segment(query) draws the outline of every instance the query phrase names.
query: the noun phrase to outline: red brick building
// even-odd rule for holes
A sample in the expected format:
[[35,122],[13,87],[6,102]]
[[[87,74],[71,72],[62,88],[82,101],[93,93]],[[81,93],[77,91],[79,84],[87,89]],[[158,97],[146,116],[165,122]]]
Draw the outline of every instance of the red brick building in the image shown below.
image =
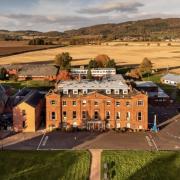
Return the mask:
[[94,87],[94,82],[89,82],[89,84],[85,82],[68,82],[63,85],[63,81],[59,85],[59,90],[49,92],[46,96],[46,126],[47,130],[51,130],[53,128],[63,128],[68,129],[76,127],[89,130],[96,129],[98,130],[103,129],[126,128],[146,130],[148,129],[148,96],[142,93],[135,90],[132,90],[124,83],[122,78],[117,80],[113,79],[97,83],[99,84]]

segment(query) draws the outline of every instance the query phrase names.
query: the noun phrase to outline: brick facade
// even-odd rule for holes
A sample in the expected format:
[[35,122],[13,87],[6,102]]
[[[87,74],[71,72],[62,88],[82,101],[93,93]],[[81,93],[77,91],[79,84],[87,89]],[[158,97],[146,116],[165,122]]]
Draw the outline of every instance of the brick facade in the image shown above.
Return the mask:
[[[51,130],[53,128],[59,128],[63,127],[67,129],[74,127],[89,129],[102,129],[109,128],[107,129],[122,128],[140,129],[147,130],[148,128],[148,99],[147,95],[139,92],[135,94],[128,97],[125,97],[106,95],[96,92],[92,92],[86,95],[61,95],[52,91],[51,93],[47,94],[46,99],[46,126],[47,130]],[[139,114],[139,120],[137,119]],[[129,120],[127,116],[130,116]]]

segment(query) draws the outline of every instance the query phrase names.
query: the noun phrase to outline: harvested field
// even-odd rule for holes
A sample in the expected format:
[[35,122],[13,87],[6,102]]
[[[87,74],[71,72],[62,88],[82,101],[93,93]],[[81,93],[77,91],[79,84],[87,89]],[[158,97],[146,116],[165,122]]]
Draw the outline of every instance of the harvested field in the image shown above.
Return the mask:
[[[6,57],[0,59],[0,64],[18,63],[37,62],[53,60],[56,54],[63,52],[69,52],[74,60],[73,65],[83,65],[88,63],[90,59],[95,57],[99,54],[106,54],[112,58],[115,59],[118,65],[136,65],[140,63],[144,57],[149,58],[154,64],[155,68],[179,67],[180,67],[180,43],[172,44],[168,47],[167,42],[163,43],[159,46],[155,43],[148,46],[147,43],[134,43],[132,42],[127,45],[119,44],[99,45],[95,45],[77,46],[65,47],[45,50],[32,52]],[[180,73],[178,69],[176,73]]]
[[56,47],[58,46],[50,45],[33,45],[29,46],[27,42],[28,41],[0,41],[0,57],[4,57],[6,56],[20,54],[22,53],[34,51],[47,49]]

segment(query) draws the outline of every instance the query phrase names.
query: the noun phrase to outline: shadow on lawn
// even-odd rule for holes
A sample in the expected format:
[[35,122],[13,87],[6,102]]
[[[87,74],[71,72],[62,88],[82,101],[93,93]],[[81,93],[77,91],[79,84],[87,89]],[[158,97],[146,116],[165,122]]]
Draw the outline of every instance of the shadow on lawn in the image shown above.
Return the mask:
[[180,160],[180,153],[178,152],[174,152],[169,155],[170,156],[159,157],[155,159],[151,162],[146,165],[129,177],[128,180],[178,180],[180,176],[180,166],[179,168]]
[[[85,132],[87,131],[79,132],[70,132],[52,131],[54,132],[46,133],[46,134],[39,147],[40,150],[45,150],[50,149],[48,150],[55,149],[71,149],[75,148],[80,145],[90,140],[92,140],[94,139],[102,133],[98,132]],[[30,139],[24,140],[23,139],[25,139],[26,138],[22,136],[20,136],[20,140],[22,137],[22,140],[21,142],[15,143],[6,147],[4,143],[4,148],[4,149],[17,150],[36,150],[42,138],[42,135],[37,136]],[[46,142],[46,137],[48,137]]]
[[[71,175],[75,175],[77,178],[76,174],[74,174],[70,171],[74,171],[76,166],[76,163],[81,159],[82,155],[80,152],[73,152],[69,153],[68,151],[52,151],[54,152],[46,151],[40,151],[42,152],[34,151],[4,151],[0,156],[0,158],[1,162],[6,162],[5,168],[3,164],[4,163],[0,163],[0,178],[3,179],[44,179],[44,178],[48,180],[51,179],[56,179],[67,178]],[[87,179],[88,175],[81,173],[82,178]],[[79,172],[75,172],[73,173],[77,173]]]

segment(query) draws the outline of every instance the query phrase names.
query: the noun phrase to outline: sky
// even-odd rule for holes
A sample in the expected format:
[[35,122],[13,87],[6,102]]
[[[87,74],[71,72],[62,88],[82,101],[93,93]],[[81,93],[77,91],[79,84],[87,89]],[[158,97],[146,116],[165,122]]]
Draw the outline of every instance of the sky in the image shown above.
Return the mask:
[[163,18],[180,17],[180,0],[0,0],[0,29],[13,30],[34,30],[46,32],[49,31],[60,31],[62,32],[66,30],[77,29],[83,27],[99,24],[112,23],[119,23],[128,21],[132,20],[136,20],[152,18]]

